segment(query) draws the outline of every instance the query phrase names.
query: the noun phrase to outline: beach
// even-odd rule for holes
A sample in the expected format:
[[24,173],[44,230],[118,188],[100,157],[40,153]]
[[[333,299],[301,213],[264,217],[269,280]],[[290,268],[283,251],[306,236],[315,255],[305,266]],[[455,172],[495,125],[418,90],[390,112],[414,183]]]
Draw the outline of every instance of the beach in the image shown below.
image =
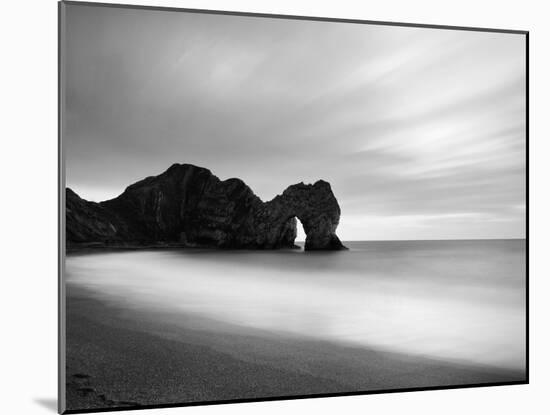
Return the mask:
[[436,360],[337,345],[257,332],[230,334],[214,327],[212,330],[186,328],[169,322],[162,324],[146,321],[100,301],[81,289],[67,294],[67,408],[71,410],[131,406],[173,404],[223,400],[246,399],[339,393],[388,389],[522,381],[525,375],[521,371],[503,370],[448,363]]
[[[278,309],[276,301],[267,305],[268,313],[255,303],[247,303],[240,294],[255,297],[255,291],[245,292],[232,277],[227,277],[228,286],[211,287],[212,282],[205,276],[208,286],[202,287],[184,273],[181,278],[191,279],[193,292],[177,291],[162,278],[141,286],[137,274],[133,289],[121,290],[128,286],[116,264],[117,252],[106,258],[94,253],[76,256],[77,261],[85,260],[88,268],[79,268],[71,261],[76,257],[68,256],[69,275],[66,286],[67,362],[67,409],[72,410],[286,397],[464,385],[521,382],[526,380],[522,359],[514,361],[509,355],[484,359],[472,352],[472,359],[465,359],[464,348],[457,343],[460,353],[429,353],[421,339],[403,342],[398,331],[390,340],[400,347],[384,347],[381,334],[367,328],[358,335],[357,324],[365,325],[365,318],[357,319],[358,305],[346,326],[341,319],[332,320],[337,304],[326,304],[327,314],[311,309],[299,309],[292,306],[301,299],[292,299],[284,292],[290,314]],[[84,270],[96,272],[95,261],[99,259],[114,270],[107,283],[99,276],[89,278]],[[233,266],[254,253],[227,254],[228,260],[221,263],[229,276]],[[299,283],[286,278],[283,285],[296,292],[301,290]],[[266,254],[275,261],[289,261],[286,253]],[[316,270],[318,287],[328,284],[322,270]],[[212,254],[197,253],[200,263],[211,263]],[[234,272],[248,286],[252,285],[243,269]],[[322,292],[308,288],[312,300],[324,299]],[[278,298],[274,286],[261,286],[271,292],[269,298]],[[211,288],[225,294],[212,299]],[[253,266],[255,278],[262,281],[262,276]],[[157,297],[163,289],[173,296]],[[217,315],[220,307],[230,316]],[[188,257],[183,256],[191,268],[196,271]],[[501,312],[509,326],[510,317]],[[381,290],[369,281],[372,290]],[[389,332],[383,329],[382,333],[386,339]],[[520,351],[523,339],[517,339]],[[457,319],[456,331],[462,329]],[[303,260],[297,256],[289,262]],[[328,324],[332,330],[322,330]],[[362,289],[355,285],[353,292]]]

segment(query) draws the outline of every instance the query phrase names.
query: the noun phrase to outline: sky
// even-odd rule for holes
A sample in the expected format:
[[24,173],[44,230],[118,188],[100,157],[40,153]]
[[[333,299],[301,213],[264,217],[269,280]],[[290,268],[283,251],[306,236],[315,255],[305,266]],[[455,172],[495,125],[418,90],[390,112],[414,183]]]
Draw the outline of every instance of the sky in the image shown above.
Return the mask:
[[116,197],[130,184],[148,176],[160,174],[174,163],[189,163],[208,168],[221,179],[240,177],[266,202],[294,183],[328,180],[343,211],[337,233],[344,240],[525,238],[526,178],[525,40],[524,35],[327,22],[67,5],[64,78],[63,136],[67,185],[87,200],[99,201]]

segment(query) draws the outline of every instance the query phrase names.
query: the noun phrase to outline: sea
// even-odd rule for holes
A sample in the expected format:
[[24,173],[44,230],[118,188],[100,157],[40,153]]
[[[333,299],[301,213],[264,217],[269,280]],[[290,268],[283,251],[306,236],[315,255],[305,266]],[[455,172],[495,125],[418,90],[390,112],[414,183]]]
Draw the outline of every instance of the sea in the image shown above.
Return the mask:
[[302,250],[274,250],[270,251],[183,249],[119,250],[69,254],[65,263],[65,281],[68,293],[72,287],[80,287],[105,300],[144,310],[164,310],[177,315],[205,318],[223,325],[297,336],[374,349],[509,369],[525,369],[526,359],[526,242],[522,239],[509,240],[368,241],[344,241],[349,250],[329,252],[306,252]]

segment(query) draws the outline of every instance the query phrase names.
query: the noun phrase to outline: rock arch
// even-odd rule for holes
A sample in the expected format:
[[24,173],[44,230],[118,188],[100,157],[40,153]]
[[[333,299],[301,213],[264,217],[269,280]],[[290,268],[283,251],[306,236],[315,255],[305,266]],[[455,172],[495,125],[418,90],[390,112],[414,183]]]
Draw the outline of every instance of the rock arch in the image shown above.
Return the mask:
[[290,226],[294,228],[292,244],[296,236],[296,217],[300,220],[306,233],[305,250],[333,250],[346,249],[341,242],[336,234],[337,225],[338,227],[341,210],[328,182],[320,180],[313,184],[307,184],[301,183],[290,186],[280,195],[276,197],[271,201],[266,203],[267,209],[273,212],[271,219],[274,223],[280,223],[283,228]]
[[306,234],[305,250],[333,250],[346,249],[335,234],[340,219],[340,208],[328,182],[320,180],[313,184],[300,183],[290,186],[280,195],[265,204],[242,180],[234,178],[222,181],[207,169],[187,164],[174,164],[162,174],[146,178],[127,187],[121,195],[113,199],[98,203],[86,201],[70,190],[66,190],[66,225],[68,246],[81,244],[126,245],[173,244],[186,247],[212,247],[228,249],[273,249],[294,247],[297,230],[296,218],[300,219]]

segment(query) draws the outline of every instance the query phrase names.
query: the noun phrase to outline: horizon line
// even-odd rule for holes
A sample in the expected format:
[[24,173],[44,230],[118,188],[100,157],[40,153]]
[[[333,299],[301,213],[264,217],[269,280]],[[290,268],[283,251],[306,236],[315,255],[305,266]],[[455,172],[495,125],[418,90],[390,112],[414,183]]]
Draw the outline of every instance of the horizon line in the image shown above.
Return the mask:
[[[428,239],[360,239],[346,240],[342,240],[342,243],[351,242],[414,242],[423,241],[427,242],[434,241],[434,242],[439,241],[486,241],[509,240],[526,240],[526,237],[513,237],[509,238],[450,238]],[[305,240],[295,240],[295,243],[305,243]]]

